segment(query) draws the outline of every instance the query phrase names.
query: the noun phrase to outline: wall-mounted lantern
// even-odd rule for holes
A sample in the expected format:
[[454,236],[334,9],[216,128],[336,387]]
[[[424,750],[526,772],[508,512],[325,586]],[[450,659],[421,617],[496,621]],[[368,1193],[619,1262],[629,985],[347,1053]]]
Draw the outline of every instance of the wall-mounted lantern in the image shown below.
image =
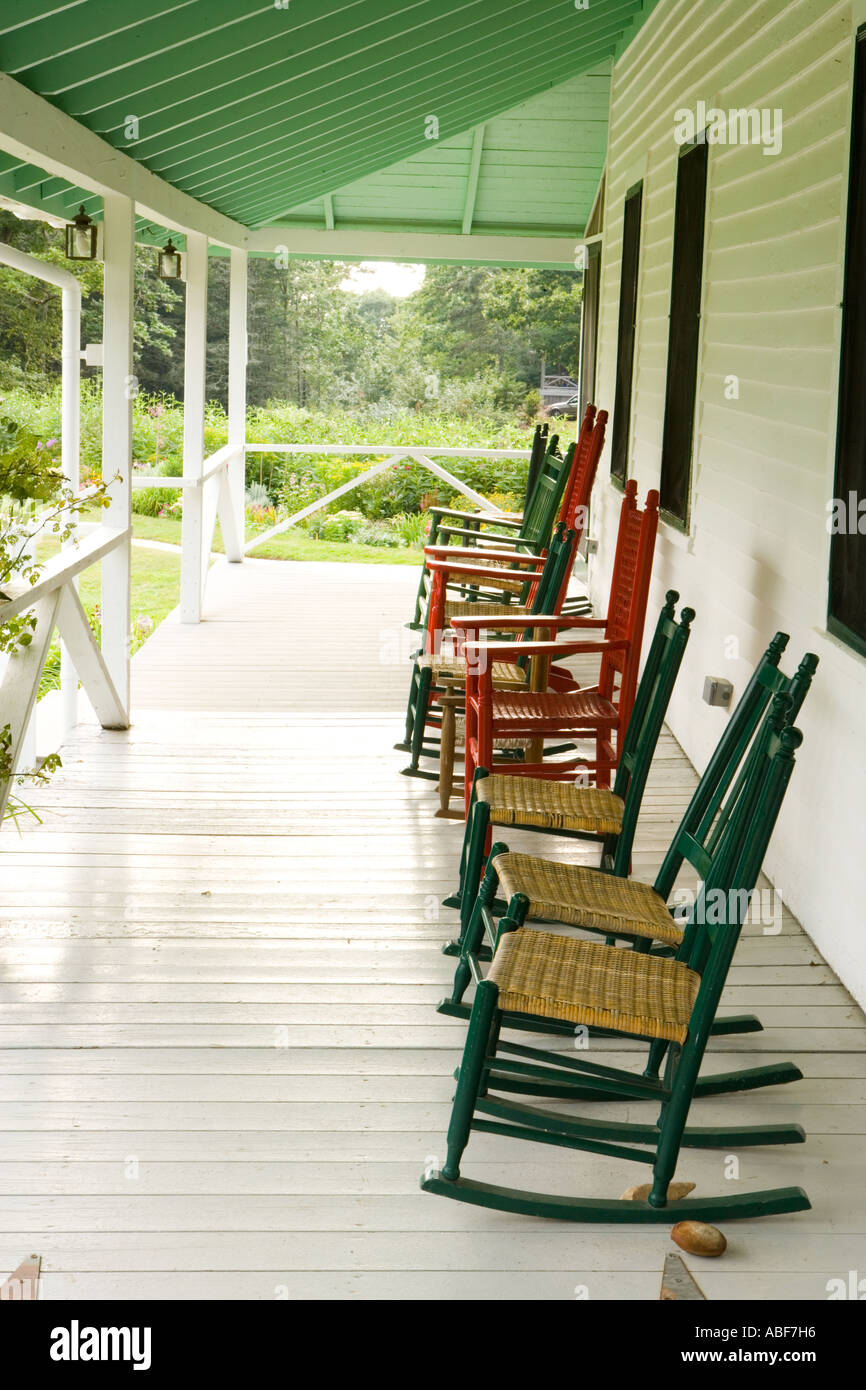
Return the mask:
[[182,278],[181,253],[177,251],[170,237],[163,249],[159,252],[158,261],[158,277],[165,280],[174,280]]
[[82,203],[74,221],[66,225],[66,244],[65,253],[68,259],[82,261],[92,261],[97,259],[97,226],[87,214]]

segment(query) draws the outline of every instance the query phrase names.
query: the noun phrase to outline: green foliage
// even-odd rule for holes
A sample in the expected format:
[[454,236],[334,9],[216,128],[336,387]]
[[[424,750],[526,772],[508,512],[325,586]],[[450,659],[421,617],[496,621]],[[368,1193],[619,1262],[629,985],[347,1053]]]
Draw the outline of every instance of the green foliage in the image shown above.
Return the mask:
[[[528,449],[531,441],[529,427],[488,415],[473,415],[465,419],[435,412],[396,411],[385,417],[372,410],[350,414],[336,410],[326,413],[281,405],[251,412],[247,437],[252,441],[299,444],[332,442],[415,447],[439,444],[447,447]],[[260,485],[290,516],[373,466],[385,456],[369,455],[355,457],[250,453],[247,457],[247,486]],[[371,519],[380,519],[417,511],[427,504],[451,501],[458,494],[420,465],[403,460],[349,494],[351,503]],[[524,494],[527,461],[489,461],[457,458],[443,461],[450,472],[484,495],[500,486]],[[341,510],[344,499],[339,499],[330,510]]]
[[[34,585],[42,569],[35,556],[35,544],[40,535],[51,534],[61,543],[70,537],[75,517],[88,507],[109,505],[104,484],[86,504],[73,493],[64,479],[60,466],[60,441],[53,437],[43,441],[30,429],[7,415],[0,418],[0,598],[7,597],[2,588],[14,580]],[[33,613],[13,616],[0,626],[0,652],[12,653],[31,644],[35,623]]]
[[[35,585],[42,569],[34,553],[39,535],[50,534],[58,545],[70,537],[75,516],[86,508],[65,482],[60,466],[60,444],[57,438],[40,439],[33,431],[7,415],[0,418],[0,599],[8,598],[5,588],[14,582]],[[36,627],[34,612],[25,612],[0,623],[0,651],[10,656],[31,645]],[[8,785],[14,774],[11,726],[7,723],[0,732],[0,782]],[[16,784],[44,782],[61,763],[56,754],[44,760],[36,770],[15,777]],[[23,814],[34,813],[21,799],[10,797],[3,818],[17,819]],[[104,486],[91,498],[89,506],[107,505]]]
[[[62,318],[60,289],[5,265],[0,265],[0,389],[46,385],[59,376]],[[134,303],[135,332],[135,371],[145,389],[176,389],[182,386],[182,376],[168,381],[179,344],[176,340],[182,320],[172,316],[183,309],[183,298],[171,285],[156,276],[156,252],[148,248],[137,248]],[[82,293],[82,334],[85,341],[102,341],[103,263],[68,261],[64,253],[64,233],[40,221],[21,221],[11,213],[0,208],[0,240],[39,258],[62,267],[78,278]]]
[[[353,412],[406,410],[455,416],[474,413],[512,415],[525,404],[527,389],[537,386],[542,355],[552,369],[577,370],[582,278],[580,273],[482,267],[430,266],[420,290],[400,301],[380,289],[360,295],[342,288],[350,267],[344,263],[274,256],[249,259],[250,403],[260,408],[276,401],[327,413],[338,407]],[[59,289],[0,265],[0,391],[51,386],[60,373],[61,298]],[[184,285],[158,279],[156,248],[137,248],[134,297],[134,368],[140,389],[150,397],[183,397]],[[84,341],[102,339],[103,269],[101,262],[67,262],[63,253],[63,233],[39,221],[22,221],[0,209],[0,240],[70,270],[82,284]],[[229,278],[229,258],[217,255],[209,258],[207,397],[226,406]],[[172,420],[166,418],[164,435],[136,414],[136,458],[152,467],[153,458],[174,457],[181,445]],[[84,369],[85,380],[99,382],[96,369]]]
[[[11,781],[15,786],[36,785],[44,785],[50,780],[50,776],[63,765],[58,754],[51,754],[42,759],[38,766],[31,771],[15,774],[12,753],[12,737],[11,726],[7,723],[0,731],[0,783],[5,784]],[[2,821],[12,820],[17,828],[23,816],[30,816],[38,821],[42,821],[36,811],[16,795],[9,795],[2,817]]]
[[157,517],[169,510],[177,501],[177,494],[166,490],[155,488],[135,489],[132,496],[132,511],[137,514],[153,517]]
[[391,525],[401,544],[418,549],[422,548],[427,539],[430,527],[430,518],[423,512],[416,513],[401,513],[391,518]]

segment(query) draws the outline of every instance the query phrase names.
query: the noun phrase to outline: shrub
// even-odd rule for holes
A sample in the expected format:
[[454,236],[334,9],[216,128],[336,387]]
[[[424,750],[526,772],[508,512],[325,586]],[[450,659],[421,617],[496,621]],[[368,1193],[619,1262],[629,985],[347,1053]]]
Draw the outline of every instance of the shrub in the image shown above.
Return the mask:
[[132,510],[135,514],[153,517],[159,516],[176,500],[172,493],[159,488],[146,488],[139,490],[134,490],[132,496]]
[[401,544],[408,547],[422,548],[427,538],[430,528],[430,519],[423,511],[409,514],[403,513],[394,516],[391,520],[391,525]]
[[258,483],[254,482],[247,487],[245,495],[245,502],[248,507],[253,508],[267,508],[272,506],[272,500],[266,488]]
[[486,499],[493,507],[505,512],[520,512],[523,508],[525,497],[514,492],[496,491],[487,495]]
[[324,513],[316,514],[310,518],[309,533],[316,538],[328,541],[345,542],[357,538],[358,529],[366,525],[364,515],[360,511],[344,510],[329,515]]
[[392,548],[400,548],[401,540],[387,522],[364,521],[353,532],[352,539],[355,543]]

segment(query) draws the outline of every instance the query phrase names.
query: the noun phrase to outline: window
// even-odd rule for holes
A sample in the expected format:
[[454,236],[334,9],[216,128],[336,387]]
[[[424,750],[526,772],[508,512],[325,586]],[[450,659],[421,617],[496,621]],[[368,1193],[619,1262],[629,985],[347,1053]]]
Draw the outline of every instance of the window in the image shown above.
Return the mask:
[[629,190],[625,198],[617,351],[617,365],[611,452],[611,476],[624,485],[628,472],[628,444],[630,425],[636,317],[642,198],[643,184],[639,183]]
[[584,273],[582,303],[580,390],[579,399],[579,418],[583,416],[587,403],[593,401],[596,383],[596,373],[601,254],[601,242],[593,242],[587,246],[587,261]]
[[858,532],[859,509],[866,492],[866,392],[863,387],[863,364],[866,359],[866,284],[862,273],[866,258],[866,25],[858,33],[856,40],[841,350],[836,467],[834,495],[841,505],[834,504],[831,545],[828,629],[866,654],[866,538]]
[[706,140],[701,139],[683,147],[679,157],[677,172],[666,389],[660,484],[660,506],[663,512],[684,526],[688,525],[699,346],[708,150]]

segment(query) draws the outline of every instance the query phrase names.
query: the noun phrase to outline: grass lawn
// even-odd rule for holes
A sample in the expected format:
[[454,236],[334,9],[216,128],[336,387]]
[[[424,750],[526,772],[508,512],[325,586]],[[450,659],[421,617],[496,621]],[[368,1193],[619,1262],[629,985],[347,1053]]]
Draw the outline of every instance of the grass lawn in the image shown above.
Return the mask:
[[[254,557],[299,561],[329,561],[380,564],[420,565],[421,551],[406,547],[396,548],[315,540],[302,530],[293,528],[266,542],[252,553]],[[181,519],[176,517],[154,517],[133,514],[133,529],[135,537],[167,542],[179,545],[181,541]],[[214,552],[222,552],[225,548],[217,525],[213,546]]]
[[[165,552],[133,547],[132,552],[131,589],[131,610],[133,622],[140,617],[146,616],[152,619],[155,627],[179,602],[180,556]],[[97,564],[85,571],[80,578],[79,591],[82,602],[88,607],[99,605],[101,597],[101,565]],[[46,559],[57,552],[58,543],[47,539],[38,546],[38,559]]]

